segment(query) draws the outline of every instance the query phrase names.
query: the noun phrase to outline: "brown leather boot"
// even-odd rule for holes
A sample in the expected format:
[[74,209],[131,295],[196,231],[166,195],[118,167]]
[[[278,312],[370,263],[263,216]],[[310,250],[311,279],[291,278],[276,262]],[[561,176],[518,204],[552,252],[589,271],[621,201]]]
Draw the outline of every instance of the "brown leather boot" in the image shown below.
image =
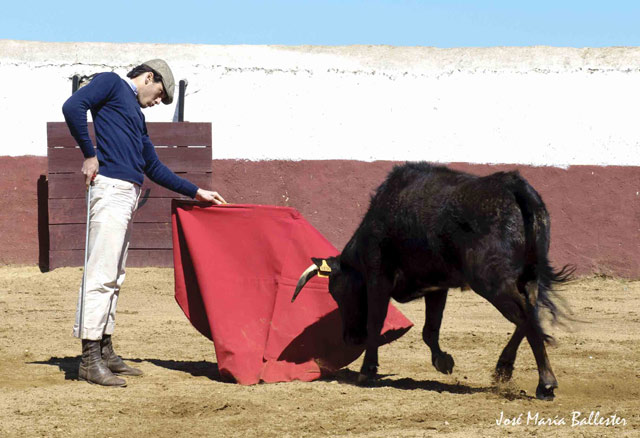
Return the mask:
[[100,343],[102,358],[104,362],[111,372],[115,374],[131,376],[139,376],[144,373],[140,370],[126,365],[120,357],[115,354],[111,338],[111,335],[104,335]]
[[111,386],[122,387],[126,386],[126,381],[115,376],[103,362],[100,351],[100,341],[86,340],[82,339],[82,357],[79,369],[78,376],[80,380],[85,380],[90,383],[93,383],[105,386]]

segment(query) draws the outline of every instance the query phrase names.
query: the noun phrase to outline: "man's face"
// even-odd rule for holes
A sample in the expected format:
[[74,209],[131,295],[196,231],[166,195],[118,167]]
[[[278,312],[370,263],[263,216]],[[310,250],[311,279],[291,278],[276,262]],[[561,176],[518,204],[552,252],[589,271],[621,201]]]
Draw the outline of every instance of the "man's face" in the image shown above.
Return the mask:
[[143,108],[151,107],[160,103],[164,95],[164,90],[162,82],[153,82],[153,74],[149,72],[150,73],[145,73],[144,85],[138,87],[138,93],[137,97],[140,107]]

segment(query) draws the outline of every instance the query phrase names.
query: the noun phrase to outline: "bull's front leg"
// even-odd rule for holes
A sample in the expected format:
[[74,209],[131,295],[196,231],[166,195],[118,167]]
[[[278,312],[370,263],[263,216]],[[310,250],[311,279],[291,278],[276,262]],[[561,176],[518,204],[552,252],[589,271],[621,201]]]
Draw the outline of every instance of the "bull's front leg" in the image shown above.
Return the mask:
[[432,365],[440,372],[446,374],[451,374],[454,366],[454,361],[451,355],[441,350],[439,343],[439,334],[448,291],[447,289],[437,290],[438,291],[428,292],[425,296],[425,323],[422,334],[423,340],[430,349],[432,354]]
[[392,284],[385,278],[381,276],[375,276],[367,281],[367,301],[368,305],[367,318],[367,329],[366,352],[358,379],[358,384],[364,384],[370,382],[376,378],[378,366],[378,347],[381,341],[380,336],[386,317],[389,305],[391,288]]
[[377,375],[378,359],[378,345],[371,347],[367,346],[366,348],[364,360],[357,380],[358,384],[363,385],[371,382],[375,379]]

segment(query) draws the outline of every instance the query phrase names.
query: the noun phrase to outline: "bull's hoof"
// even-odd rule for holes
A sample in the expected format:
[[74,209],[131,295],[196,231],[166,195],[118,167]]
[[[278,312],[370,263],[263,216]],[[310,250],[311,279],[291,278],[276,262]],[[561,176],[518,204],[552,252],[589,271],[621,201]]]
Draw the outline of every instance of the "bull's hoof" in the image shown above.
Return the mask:
[[358,376],[357,381],[357,385],[365,386],[371,384],[376,379],[377,375],[377,366],[373,365],[369,366],[363,366]]
[[453,370],[455,363],[453,357],[445,352],[434,357],[432,361],[433,365],[436,369],[438,371],[444,374],[451,374]]
[[372,379],[371,377],[366,375],[366,374],[359,373],[357,379],[357,384],[361,386],[365,386],[371,383]]
[[494,374],[494,381],[498,383],[503,383],[507,382],[511,380],[514,368],[513,364],[501,364],[499,363],[496,367]]
[[548,401],[553,401],[555,396],[554,391],[555,387],[551,385],[549,385],[539,384],[536,390],[536,396],[539,400]]

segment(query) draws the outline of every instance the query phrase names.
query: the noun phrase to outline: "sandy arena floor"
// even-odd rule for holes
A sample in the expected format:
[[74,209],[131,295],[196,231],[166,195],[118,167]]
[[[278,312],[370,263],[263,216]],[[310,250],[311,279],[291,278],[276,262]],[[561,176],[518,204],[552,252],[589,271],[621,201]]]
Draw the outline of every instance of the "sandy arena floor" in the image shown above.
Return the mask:
[[[94,437],[170,437],[187,436],[290,437],[307,436],[402,437],[450,436],[455,437],[531,436],[640,437],[640,283],[604,278],[582,279],[564,287],[563,293],[579,320],[566,329],[551,329],[560,343],[547,349],[560,385],[553,403],[534,399],[537,376],[534,359],[526,342],[521,347],[512,384],[498,388],[491,382],[492,369],[513,328],[491,305],[471,292],[450,292],[441,334],[441,346],[455,357],[456,367],[452,375],[438,374],[430,363],[430,355],[420,336],[424,317],[422,300],[397,306],[417,325],[399,340],[379,350],[381,381],[369,388],[354,385],[361,358],[331,379],[307,383],[297,382],[251,386],[223,383],[218,376],[213,344],[194,330],[173,299],[173,271],[169,269],[129,269],[119,303],[119,319],[114,339],[117,352],[145,372],[145,377],[129,378],[127,388],[105,388],[77,381],[80,345],[70,334],[81,269],[66,268],[43,274],[36,268],[0,267],[0,437]],[[517,420],[520,415],[520,425],[497,424],[501,417]],[[615,426],[603,423],[614,418]]]

